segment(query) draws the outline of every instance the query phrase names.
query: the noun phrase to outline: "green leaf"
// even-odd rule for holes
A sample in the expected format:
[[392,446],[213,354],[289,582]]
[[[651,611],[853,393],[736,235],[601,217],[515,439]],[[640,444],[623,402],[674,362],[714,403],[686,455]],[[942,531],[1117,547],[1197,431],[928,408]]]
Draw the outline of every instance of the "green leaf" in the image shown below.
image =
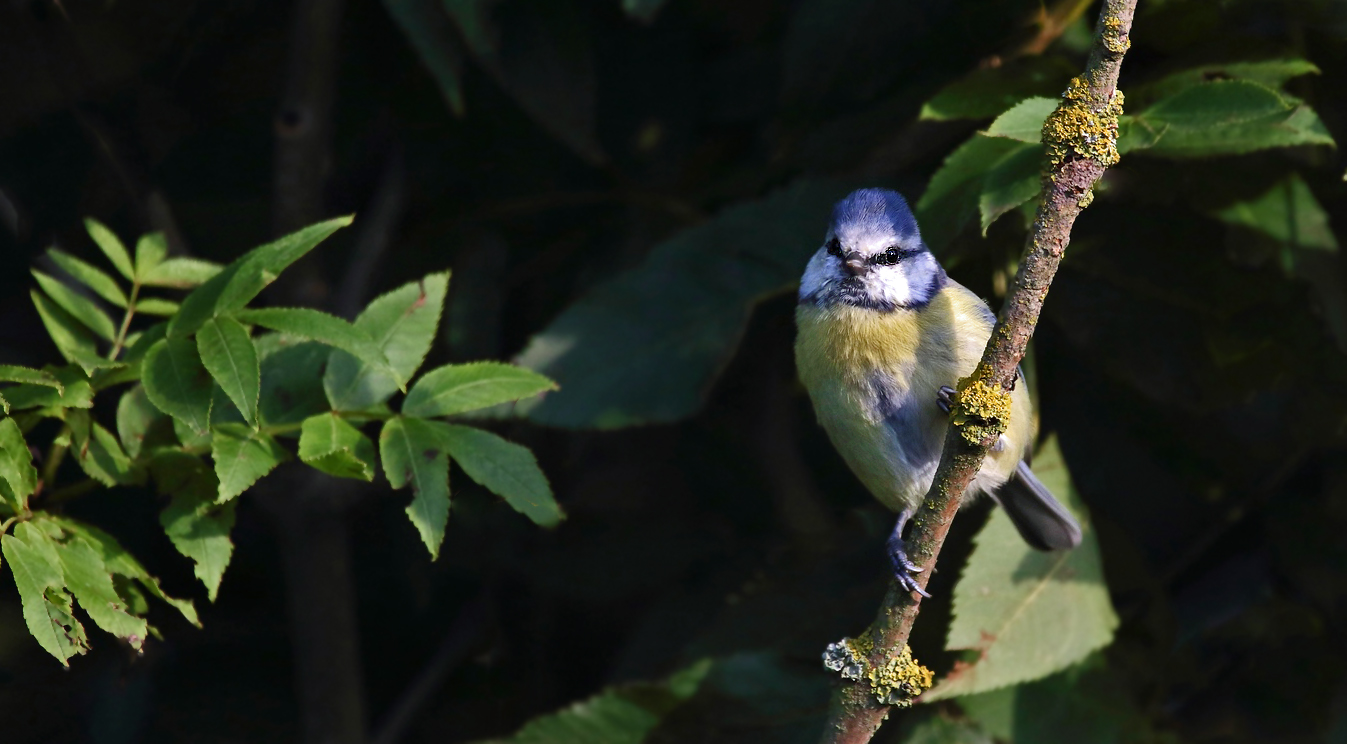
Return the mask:
[[85,285],[109,302],[119,307],[127,307],[128,300],[122,289],[110,275],[80,259],[55,248],[47,250],[48,257],[69,276]]
[[1340,349],[1347,350],[1347,294],[1336,257],[1339,245],[1330,225],[1328,214],[1299,175],[1294,173],[1254,199],[1236,203],[1215,212],[1214,216],[1238,232],[1231,242],[1239,243],[1246,253],[1254,253],[1261,249],[1276,256],[1285,272],[1310,284],[1321,307],[1321,314]]
[[45,295],[33,289],[30,295],[49,335],[63,356],[68,361],[78,364],[89,374],[98,369],[121,366],[103,358],[98,353],[96,340],[81,323]]
[[1005,137],[991,137],[981,134],[976,134],[952,152],[932,177],[915,210],[924,241],[937,252],[946,247],[979,213],[979,205],[989,163],[994,163],[1024,148],[1025,144]]
[[240,424],[221,424],[212,429],[211,450],[219,485],[217,501],[222,503],[234,498],[244,492],[289,456],[267,433],[252,430]]
[[157,579],[148,573],[139,562],[118,543],[115,538],[93,526],[67,518],[48,515],[43,520],[58,525],[66,532],[85,540],[97,550],[109,572],[115,576],[120,576],[137,581],[155,596],[178,610],[188,622],[199,627],[200,622],[191,601],[174,598],[164,593]]
[[1040,144],[1025,144],[1020,148],[1005,155],[989,169],[984,179],[979,201],[982,236],[986,235],[991,224],[1002,215],[1037,197],[1041,190],[1041,170],[1044,152]]
[[655,247],[642,265],[605,282],[561,313],[546,329],[532,339],[516,361],[560,383],[560,391],[515,405],[534,421],[555,426],[608,428],[677,420],[695,412],[740,341],[753,307],[762,299],[793,289],[809,256],[819,249],[830,208],[846,191],[838,184],[803,182],[765,198],[731,207],[707,222],[684,231]]
[[[978,660],[951,673],[921,698],[926,702],[987,691],[1043,677],[1071,666],[1111,642],[1118,623],[1103,575],[1097,539],[1087,520],[1081,518],[1084,534],[1081,544],[1071,551],[1039,552],[1025,545],[1003,510],[997,509],[976,537],[974,550],[954,591],[953,619],[946,644],[949,650],[969,649],[978,651]],[[1081,517],[1085,508],[1073,489],[1055,437],[1046,441],[1034,459],[1034,470],[1044,485]]]
[[996,116],[1023,100],[1035,96],[1057,96],[1075,72],[1073,66],[1061,57],[1042,55],[1021,58],[996,67],[981,68],[948,85],[923,105],[919,117],[925,120],[981,119]]
[[145,619],[129,613],[127,604],[114,587],[112,575],[106,566],[98,549],[84,538],[76,535],[65,535],[58,525],[44,520],[37,526],[47,532],[46,536],[55,549],[66,585],[81,607],[99,628],[126,641],[134,649],[139,650],[148,632],[148,624]]
[[[301,341],[275,334],[258,338],[256,343],[262,356],[261,367],[262,386],[259,406],[261,419],[269,425],[298,423],[313,415],[330,410],[321,382],[324,366],[333,350],[317,342]],[[267,338],[284,339],[273,349],[266,348]]]
[[209,374],[199,358],[196,344],[186,338],[166,338],[155,343],[146,354],[142,369],[142,384],[151,403],[198,434],[209,430],[210,420],[212,382]]
[[142,236],[137,243],[135,261],[135,275],[143,285],[145,278],[151,275],[164,261],[168,252],[167,240],[162,232],[153,232]]
[[30,632],[42,648],[54,656],[66,667],[69,657],[87,652],[89,645],[82,625],[73,615],[73,599],[66,589],[60,562],[45,534],[29,521],[17,524],[12,533],[0,536],[0,550],[10,568],[20,597],[24,619]]
[[126,248],[113,232],[98,221],[91,218],[86,218],[85,225],[88,233],[112,264],[126,279],[131,280],[135,277],[131,260]]
[[701,660],[660,682],[641,682],[612,687],[595,696],[556,712],[530,721],[511,737],[479,744],[640,744],[659,723],[696,693],[712,668],[711,660]]
[[141,286],[187,289],[199,286],[220,273],[224,267],[213,262],[192,258],[170,258],[160,263],[140,278]]
[[88,411],[72,410],[67,413],[66,419],[72,434],[72,453],[82,470],[91,477],[107,486],[143,482],[142,473],[132,465],[131,461],[123,451],[116,437],[104,427],[92,420]]
[[497,362],[478,362],[469,364],[445,365],[424,374],[411,389],[402,406],[402,412],[407,415],[428,418],[451,415],[530,397],[558,387],[551,380],[528,369]]
[[177,313],[180,309],[180,305],[174,302],[158,298],[145,298],[137,301],[136,306],[136,311],[141,314],[165,317],[170,317]]
[[375,451],[373,443],[357,428],[334,413],[330,412],[313,416],[303,421],[298,449],[299,459],[317,469],[332,476],[360,479],[370,483],[374,475]]
[[448,424],[440,433],[451,458],[458,463],[472,480],[505,499],[516,510],[541,526],[555,526],[565,517],[555,500],[548,482],[531,451],[525,447],[510,442],[492,433],[477,428]]
[[1305,105],[1288,101],[1272,89],[1260,84],[1246,81],[1231,80],[1208,83],[1187,88],[1156,103],[1134,117],[1153,130],[1164,130],[1154,144],[1137,152],[1173,158],[1185,158],[1240,154],[1268,148],[1302,145],[1335,145],[1333,140],[1314,111]]
[[111,341],[115,338],[117,329],[112,320],[95,303],[54,278],[34,269],[32,273],[42,288],[53,301],[73,317],[107,341]]
[[1053,98],[1034,97],[1026,99],[998,116],[984,133],[988,136],[1003,137],[1027,143],[1039,143],[1041,139],[1041,131],[1045,120],[1056,108],[1059,101]]
[[250,424],[257,426],[257,409],[260,390],[260,367],[255,347],[247,329],[239,322],[229,317],[220,317],[209,320],[201,326],[196,335],[197,347],[202,362],[213,378]]
[[195,575],[207,588],[209,601],[214,602],[224,573],[232,557],[233,545],[230,535],[235,523],[235,500],[220,505],[214,501],[219,488],[215,474],[200,458],[181,452],[166,451],[157,454],[149,465],[160,493],[171,496],[171,501],[160,514],[160,524],[178,552],[193,561]]
[[378,344],[368,333],[341,319],[323,312],[306,308],[267,308],[240,311],[234,315],[240,321],[265,327],[278,332],[323,343],[329,346],[348,352],[364,363],[378,368],[390,374],[400,387],[405,383],[392,368]]
[[93,393],[89,379],[79,367],[71,365],[62,367],[47,367],[45,371],[60,382],[60,388],[56,388],[44,383],[35,384],[25,383],[5,390],[5,394],[13,410],[21,410],[31,408],[92,408]]
[[168,333],[169,337],[183,337],[193,333],[210,318],[233,313],[241,309],[263,289],[276,279],[280,272],[307,253],[338,229],[350,224],[352,217],[346,216],[315,224],[250,251],[209,279],[185,298],[180,311],[170,322]]
[[1254,82],[1277,90],[1288,80],[1308,74],[1319,74],[1319,68],[1309,61],[1301,59],[1286,59],[1257,62],[1242,62],[1205,65],[1187,69],[1167,76],[1158,81],[1128,91],[1129,100],[1135,97],[1139,100],[1157,100],[1175,95],[1186,89],[1219,80],[1241,80]]
[[157,424],[168,421],[164,414],[150,402],[142,385],[137,385],[125,391],[119,400],[116,416],[116,422],[119,439],[126,453],[133,458],[139,457],[151,436],[151,431]]
[[444,435],[447,424],[420,419],[397,416],[388,420],[381,430],[379,443],[384,472],[391,486],[396,490],[410,485],[413,491],[413,502],[405,510],[433,558],[437,558],[444,536],[449,510],[448,458],[445,450]]
[[63,389],[61,382],[49,372],[13,365],[0,365],[0,382],[12,382],[39,385],[55,388],[59,394]]
[[35,492],[38,484],[38,472],[32,464],[32,455],[17,423],[11,418],[0,419],[0,477],[8,485],[3,497],[14,512],[21,513],[26,507],[27,498]]
[[433,342],[447,292],[449,273],[430,274],[421,281],[407,284],[377,298],[371,302],[355,321],[354,326],[372,338],[389,362],[398,378],[343,351],[333,351],[322,381],[333,409],[348,411],[366,409],[385,401],[400,388],[398,382],[412,379]]
[[465,111],[461,79],[462,71],[462,49],[456,31],[440,0],[384,0],[385,7],[413,47],[421,61],[430,71],[447,103],[455,116],[462,117]]

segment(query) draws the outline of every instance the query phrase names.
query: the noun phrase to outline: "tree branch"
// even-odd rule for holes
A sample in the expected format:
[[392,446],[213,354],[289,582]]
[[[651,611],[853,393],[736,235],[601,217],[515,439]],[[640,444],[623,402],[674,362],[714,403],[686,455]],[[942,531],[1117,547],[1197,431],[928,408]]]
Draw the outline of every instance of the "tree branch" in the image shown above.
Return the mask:
[[[988,450],[1002,432],[1009,409],[1009,394],[1047,293],[1067,245],[1075,218],[1092,201],[1092,188],[1107,168],[1117,162],[1117,121],[1123,97],[1116,87],[1137,0],[1105,0],[1084,74],[1071,81],[1058,106],[1042,127],[1045,150],[1041,200],[1011,292],[1006,300],[978,367],[971,376],[960,381],[941,460],[933,484],[914,520],[907,553],[924,569],[919,580],[924,589],[964,492],[980,468]],[[824,744],[862,744],[869,741],[891,709],[894,689],[921,692],[901,683],[919,676],[906,645],[920,606],[920,596],[892,582],[874,624],[858,642],[849,642],[845,650],[856,664],[844,670],[855,682],[841,682],[836,692],[823,740]]]

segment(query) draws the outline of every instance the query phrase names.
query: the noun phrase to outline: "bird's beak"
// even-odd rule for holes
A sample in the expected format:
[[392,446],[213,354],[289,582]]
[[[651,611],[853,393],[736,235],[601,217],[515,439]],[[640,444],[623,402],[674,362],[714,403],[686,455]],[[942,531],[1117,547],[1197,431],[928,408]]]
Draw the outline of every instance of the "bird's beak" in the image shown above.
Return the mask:
[[845,257],[843,265],[845,271],[851,276],[862,276],[867,272],[869,267],[866,261],[858,254],[850,254]]

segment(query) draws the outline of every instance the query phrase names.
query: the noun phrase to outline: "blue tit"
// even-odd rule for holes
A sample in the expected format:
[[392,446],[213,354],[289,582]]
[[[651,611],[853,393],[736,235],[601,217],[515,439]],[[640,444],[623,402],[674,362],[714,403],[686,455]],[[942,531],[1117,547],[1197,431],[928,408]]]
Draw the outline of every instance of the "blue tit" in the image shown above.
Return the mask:
[[[798,374],[810,396],[818,420],[851,470],[877,499],[900,515],[886,548],[894,574],[906,589],[922,592],[912,575],[921,569],[908,560],[902,538],[903,529],[929,491],[942,452],[955,383],[975,371],[996,320],[985,301],[950,278],[921,239],[916,221],[902,195],[886,189],[861,189],[835,204],[824,243],[808,262],[799,287],[795,352]],[[1081,542],[1080,525],[1033,474],[1028,461],[1033,436],[1032,405],[1027,384],[1017,384],[1012,392],[1010,421],[964,496],[964,503],[982,492],[1001,503],[1027,544],[1042,550],[1070,549]]]

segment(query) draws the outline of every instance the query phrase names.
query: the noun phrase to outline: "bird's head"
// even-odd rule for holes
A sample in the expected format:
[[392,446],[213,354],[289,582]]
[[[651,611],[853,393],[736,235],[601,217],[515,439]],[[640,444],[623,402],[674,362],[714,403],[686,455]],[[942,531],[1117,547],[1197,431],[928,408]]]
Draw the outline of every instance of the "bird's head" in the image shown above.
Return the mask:
[[892,190],[872,188],[854,191],[835,205],[824,243],[810,260],[803,275],[799,292],[800,302],[824,306],[843,304],[883,311],[919,308],[926,305],[945,283],[946,274],[922,241],[915,218],[903,197]]

